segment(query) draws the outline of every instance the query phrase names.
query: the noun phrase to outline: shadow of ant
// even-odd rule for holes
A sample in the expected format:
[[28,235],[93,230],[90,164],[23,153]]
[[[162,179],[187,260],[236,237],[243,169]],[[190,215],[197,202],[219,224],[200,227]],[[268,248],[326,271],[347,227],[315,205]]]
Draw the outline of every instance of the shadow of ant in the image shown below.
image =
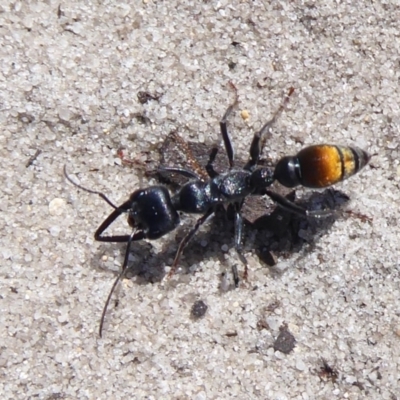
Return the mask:
[[[255,242],[255,251],[261,262],[272,268],[276,263],[276,259],[287,259],[293,254],[304,250],[308,251],[312,251],[317,240],[327,233],[328,233],[335,221],[341,217],[344,206],[349,202],[350,198],[344,193],[333,188],[329,188],[321,192],[311,192],[299,201],[295,203],[308,210],[331,210],[332,214],[321,218],[305,217],[291,213],[278,207],[271,213],[262,215],[251,223],[252,227],[258,231]],[[286,196],[290,201],[295,201],[295,192],[291,192]]]
[[[304,217],[289,212],[277,206],[267,205],[264,198],[257,198],[257,210],[251,209],[252,213],[244,212],[245,218],[245,225],[243,249],[245,253],[254,252],[263,266],[269,267],[272,273],[274,265],[282,258],[287,259],[292,255],[306,249],[312,250],[316,241],[328,232],[335,221],[340,217],[341,211],[349,200],[348,196],[343,192],[330,188],[320,192],[313,192],[295,203],[302,207],[312,210],[329,209],[333,214],[322,218]],[[155,252],[151,241],[132,242],[128,267],[126,278],[131,279],[135,277],[137,286],[162,282],[167,274],[165,270],[172,262],[181,239],[196,219],[190,216],[185,216],[183,224],[165,239],[160,251]],[[215,216],[209,220],[186,247],[179,265],[181,274],[188,274],[193,273],[193,267],[200,264],[208,259],[218,259],[223,266],[225,262],[222,244],[233,248],[234,234],[234,223],[228,212],[216,212]],[[110,246],[116,246],[119,250],[118,258],[122,264],[127,244],[121,243],[102,244],[98,250],[96,260],[100,259],[102,254],[110,251]],[[291,191],[286,197],[291,201],[295,201],[295,192]],[[107,268],[96,265],[95,269],[104,270]],[[251,234],[253,238],[250,245],[248,240]],[[114,276],[118,275],[119,271],[114,271]],[[196,268],[195,273],[202,271]],[[260,216],[262,205],[264,209]]]
[[[344,213],[340,211],[350,199],[346,194],[333,188],[329,188],[321,192],[309,191],[304,198],[295,203],[301,207],[310,211],[331,210],[333,214],[322,217],[304,217],[285,210],[260,196],[249,196],[245,199],[241,212],[244,220],[243,253],[254,252],[263,266],[273,267],[281,257],[286,259],[304,249],[312,251],[317,240],[328,231],[339,216]],[[118,153],[124,163],[132,165],[146,176],[154,178],[174,193],[188,182],[188,177],[181,174],[163,170],[163,166],[168,166],[193,170],[205,180],[210,179],[204,167],[210,158],[210,145],[185,140],[173,130],[157,148],[147,154],[147,160],[139,162],[125,159],[122,152]],[[187,272],[193,270],[193,265],[197,265],[204,261],[205,250],[208,257],[218,258],[224,266],[224,253],[221,247],[224,243],[230,248],[234,248],[234,222],[228,206],[225,212],[218,212],[211,218],[185,247],[179,265],[180,269]],[[195,217],[181,215],[182,220],[186,222],[168,236],[161,252],[153,255],[148,249],[146,255],[147,262],[139,265],[130,263],[128,276],[140,277],[140,284],[159,282],[165,277],[165,266],[169,264],[168,260],[173,258],[182,238],[195,223]],[[226,171],[227,156],[216,157],[213,165],[217,171]],[[293,191],[285,196],[290,202],[295,202],[295,192]],[[260,158],[257,166],[265,166],[272,163]],[[144,250],[137,244],[132,244],[133,253]],[[275,191],[280,194],[288,189],[278,185]],[[353,217],[368,218],[353,212]],[[237,164],[245,164],[240,159]],[[207,242],[207,250],[203,247]],[[121,257],[125,252],[121,250]],[[175,240],[171,239],[175,234]],[[253,240],[248,240],[251,236]]]

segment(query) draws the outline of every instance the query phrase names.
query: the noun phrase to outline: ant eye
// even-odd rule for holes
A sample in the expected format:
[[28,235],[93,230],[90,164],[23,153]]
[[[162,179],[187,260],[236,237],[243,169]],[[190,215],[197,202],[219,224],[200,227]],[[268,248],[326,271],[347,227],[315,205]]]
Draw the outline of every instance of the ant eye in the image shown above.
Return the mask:
[[137,225],[137,224],[133,216],[129,214],[128,215],[127,220],[128,224],[131,228],[135,228]]

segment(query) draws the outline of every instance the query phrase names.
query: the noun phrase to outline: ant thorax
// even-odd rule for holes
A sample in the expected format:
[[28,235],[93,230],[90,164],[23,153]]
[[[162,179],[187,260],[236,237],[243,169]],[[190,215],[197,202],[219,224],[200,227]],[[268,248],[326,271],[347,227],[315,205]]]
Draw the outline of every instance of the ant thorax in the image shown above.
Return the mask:
[[215,205],[221,203],[241,201],[242,200],[249,195],[253,193],[254,189],[251,182],[251,177],[252,173],[243,169],[239,170],[233,169],[216,177],[209,182],[210,188],[211,188],[212,200]]

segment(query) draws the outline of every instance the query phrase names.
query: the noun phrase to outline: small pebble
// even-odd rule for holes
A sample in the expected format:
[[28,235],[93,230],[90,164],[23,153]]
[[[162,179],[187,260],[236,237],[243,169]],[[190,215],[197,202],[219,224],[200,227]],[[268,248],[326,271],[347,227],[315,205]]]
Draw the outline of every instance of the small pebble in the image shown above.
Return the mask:
[[62,215],[66,206],[66,203],[64,199],[60,198],[55,198],[49,202],[49,211],[50,215],[57,216],[58,216]]
[[244,121],[248,121],[250,117],[250,115],[248,111],[249,110],[242,110],[241,112],[241,116]]
[[208,306],[201,300],[197,300],[193,305],[191,309],[191,316],[196,319],[198,319],[204,316],[208,308]]

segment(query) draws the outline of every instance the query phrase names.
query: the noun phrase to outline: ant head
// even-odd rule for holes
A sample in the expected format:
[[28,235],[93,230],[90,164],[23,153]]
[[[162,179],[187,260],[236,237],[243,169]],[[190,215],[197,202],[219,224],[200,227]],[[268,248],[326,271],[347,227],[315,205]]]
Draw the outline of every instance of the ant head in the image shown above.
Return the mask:
[[269,186],[273,183],[274,179],[274,176],[272,170],[268,168],[258,168],[253,171],[250,177],[251,186],[257,189],[257,188],[261,189]]
[[299,174],[298,176],[300,170],[299,166],[299,162],[297,157],[287,156],[280,159],[277,164],[274,171],[274,179],[284,186],[290,188],[300,185]]

